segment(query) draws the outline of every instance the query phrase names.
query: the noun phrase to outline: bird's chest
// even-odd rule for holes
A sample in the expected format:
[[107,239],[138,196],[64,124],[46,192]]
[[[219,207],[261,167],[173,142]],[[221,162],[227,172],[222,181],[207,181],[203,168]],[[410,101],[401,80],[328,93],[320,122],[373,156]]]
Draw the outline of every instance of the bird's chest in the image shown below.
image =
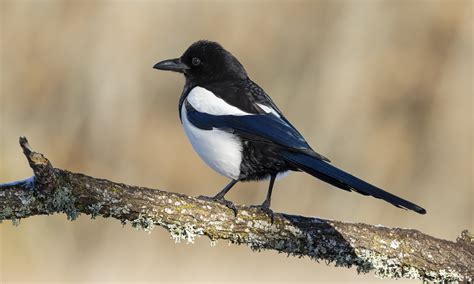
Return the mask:
[[186,112],[186,102],[184,102],[181,107],[181,117],[184,130],[194,149],[205,163],[210,167],[219,173],[231,179],[238,179],[240,174],[240,167],[242,159],[242,145],[240,139],[236,136],[230,133],[218,129],[206,130],[200,129],[195,126],[188,120]]

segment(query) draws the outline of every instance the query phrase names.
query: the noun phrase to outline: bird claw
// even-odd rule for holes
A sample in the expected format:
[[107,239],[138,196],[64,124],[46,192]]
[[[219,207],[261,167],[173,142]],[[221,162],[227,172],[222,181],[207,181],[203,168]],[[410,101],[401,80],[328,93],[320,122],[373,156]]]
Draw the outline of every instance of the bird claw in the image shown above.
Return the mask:
[[268,207],[264,205],[252,205],[251,208],[254,208],[266,214],[271,220],[271,224],[275,223],[274,222],[274,214],[273,210],[272,210]]
[[238,212],[238,210],[234,204],[234,203],[222,197],[223,198],[214,197],[210,197],[201,195],[197,198],[199,199],[212,202],[216,202],[221,204],[232,210],[233,210],[235,216],[237,216]]

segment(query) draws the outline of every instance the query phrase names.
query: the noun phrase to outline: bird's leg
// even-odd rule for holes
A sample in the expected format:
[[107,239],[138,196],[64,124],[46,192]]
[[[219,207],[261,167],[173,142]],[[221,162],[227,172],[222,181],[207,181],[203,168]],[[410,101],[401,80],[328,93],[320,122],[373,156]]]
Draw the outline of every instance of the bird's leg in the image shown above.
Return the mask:
[[203,196],[199,196],[198,198],[203,200],[210,201],[218,202],[233,210],[236,217],[237,213],[237,209],[234,204],[230,201],[226,200],[224,197],[227,193],[238,181],[233,179],[229,184],[225,186],[222,190],[213,197]]
[[230,183],[223,188],[220,192],[213,197],[213,199],[217,200],[222,199],[224,199],[225,194],[227,194],[227,192],[239,181],[233,179]]
[[269,188],[268,189],[265,201],[260,205],[258,206],[253,206],[255,207],[269,215],[271,219],[271,220],[273,224],[274,219],[273,212],[270,208],[271,201],[271,197],[274,184],[276,177],[276,175],[272,175],[270,178]]
[[274,184],[276,177],[276,175],[272,175],[270,179],[269,187],[267,193],[265,201],[263,202],[261,206],[263,210],[269,210],[270,205],[271,201],[271,197]]

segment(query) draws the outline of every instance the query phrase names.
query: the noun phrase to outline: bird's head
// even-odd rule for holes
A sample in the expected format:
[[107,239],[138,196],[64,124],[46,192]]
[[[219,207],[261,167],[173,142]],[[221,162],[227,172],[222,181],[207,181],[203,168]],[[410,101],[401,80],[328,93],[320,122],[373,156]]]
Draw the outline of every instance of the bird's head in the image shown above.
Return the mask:
[[154,65],[155,69],[171,71],[183,73],[187,79],[197,84],[202,83],[220,80],[245,79],[247,78],[247,74],[241,63],[229,52],[222,47],[219,43],[205,40],[201,40],[194,43],[187,49],[181,57],[162,61]]

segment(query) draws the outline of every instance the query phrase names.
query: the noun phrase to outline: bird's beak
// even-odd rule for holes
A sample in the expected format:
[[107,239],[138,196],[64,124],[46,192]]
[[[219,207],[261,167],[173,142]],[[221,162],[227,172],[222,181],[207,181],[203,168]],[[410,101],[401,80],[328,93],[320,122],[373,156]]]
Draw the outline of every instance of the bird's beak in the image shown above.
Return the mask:
[[172,71],[176,72],[183,73],[189,68],[187,65],[182,62],[180,58],[174,58],[176,59],[171,59],[162,61],[158,63],[153,66],[154,69]]

